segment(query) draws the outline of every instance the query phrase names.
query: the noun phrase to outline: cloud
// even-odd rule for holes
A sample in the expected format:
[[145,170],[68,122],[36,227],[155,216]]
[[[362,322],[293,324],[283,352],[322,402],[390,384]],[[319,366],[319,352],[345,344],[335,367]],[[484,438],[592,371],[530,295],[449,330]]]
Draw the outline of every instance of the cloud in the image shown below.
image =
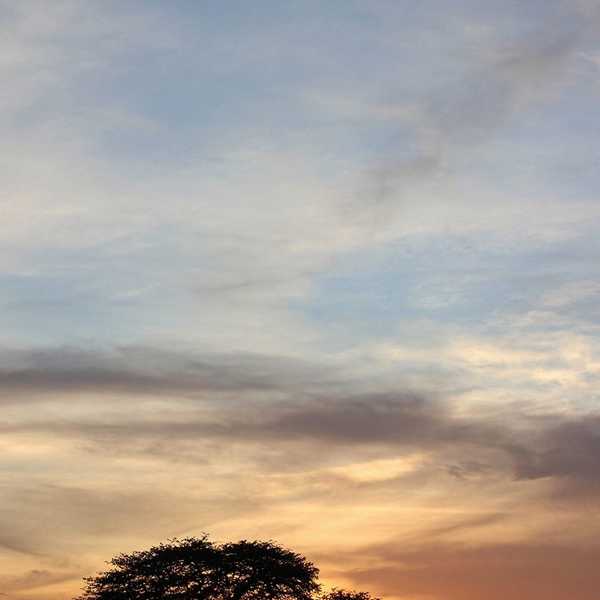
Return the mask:
[[[1,550],[16,567],[3,585],[43,591],[60,569],[91,572],[109,556],[182,532],[217,531],[224,537],[280,535],[309,548],[352,545],[375,541],[401,535],[404,545],[371,548],[385,593],[440,594],[446,581],[456,599],[491,597],[482,572],[508,597],[535,597],[534,582],[528,582],[518,562],[545,586],[542,564],[557,577],[556,597],[588,568],[589,537],[597,534],[590,509],[600,499],[595,344],[595,210],[571,179],[539,167],[568,156],[593,171],[595,106],[588,63],[596,57],[593,1],[465,4],[446,11],[433,1],[403,7],[388,2],[331,9],[315,3],[281,11],[269,2],[251,10],[102,5],[0,2],[3,149],[2,328],[4,343],[0,358]],[[373,254],[381,257],[381,269],[373,274]],[[361,568],[347,576],[372,580]],[[525,170],[536,184],[521,186]],[[524,591],[509,589],[512,574]],[[368,354],[378,344],[388,351]]]
[[556,494],[565,499],[592,494],[596,497],[600,492],[600,473],[598,467],[600,463],[600,416],[596,414],[575,417],[551,418],[550,424],[537,428],[535,440],[532,444],[529,452],[522,452],[516,455],[515,468],[516,476],[522,479],[555,478],[561,480]]
[[12,533],[5,531],[0,537],[0,548],[11,553],[15,553],[36,556],[40,553],[35,540],[29,539],[23,536],[21,529],[19,531]]
[[217,354],[187,353],[140,346],[130,346],[107,351],[70,347],[21,351],[5,350],[0,365],[0,392],[3,402],[24,401],[23,395],[30,399],[47,394],[75,394],[86,392],[155,396],[168,395],[200,395],[207,392],[245,392],[293,389],[310,381],[326,381],[329,369],[298,359],[247,353]]
[[[178,399],[199,399],[199,404],[182,404],[177,407],[187,418],[181,422],[169,422],[168,418],[155,422],[138,421],[136,413],[116,423],[99,423],[97,427],[110,426],[115,431],[122,429],[160,433],[161,429],[174,435],[185,436],[201,434],[251,440],[265,438],[287,440],[309,440],[338,444],[450,444],[455,442],[478,443],[484,438],[490,441],[497,435],[486,424],[453,416],[449,408],[417,392],[408,391],[359,393],[348,378],[347,367],[314,364],[304,360],[256,354],[202,354],[167,351],[138,346],[102,351],[61,348],[20,352],[4,351],[0,373],[4,404],[18,403],[25,408],[30,401],[42,402],[48,396],[53,403],[58,395],[75,407],[79,403],[86,404],[91,394],[107,394],[117,399],[125,394],[133,407],[137,398],[157,398],[168,396],[176,403]],[[57,427],[62,428],[69,422],[66,413]],[[266,394],[271,398],[267,405],[261,398]],[[201,420],[212,415],[213,422]],[[89,431],[93,430],[94,422],[89,421]]]
[[[153,541],[172,534],[211,530],[234,533],[255,523],[256,535],[262,535],[259,524],[269,518],[269,528],[291,535],[299,530],[296,510],[323,511],[332,503],[346,511],[345,527],[364,526],[389,514],[399,531],[398,516],[415,503],[427,516],[403,553],[376,548],[372,570],[335,571],[342,578],[384,593],[439,594],[442,586],[432,582],[458,572],[449,589],[457,600],[480,598],[486,584],[478,575],[467,585],[468,574],[490,560],[491,582],[506,594],[500,573],[520,578],[517,556],[535,572],[553,567],[564,546],[537,546],[533,540],[476,551],[464,546],[421,546],[432,539],[449,544],[475,535],[479,544],[497,527],[509,533],[520,502],[524,523],[532,503],[577,510],[582,491],[597,501],[598,417],[554,414],[532,416],[525,405],[505,412],[461,411],[447,401],[416,390],[381,391],[377,378],[361,382],[360,392],[343,367],[317,367],[309,362],[258,355],[193,353],[136,346],[105,352],[62,348],[3,353],[6,405],[1,431],[3,457],[16,473],[4,484],[1,544],[43,562],[73,555],[76,547],[85,565],[139,540]],[[580,566],[560,580],[559,590],[566,589],[589,561],[582,549]],[[461,520],[457,515],[470,513],[474,501],[486,503],[489,510]],[[545,586],[522,583],[532,596]],[[326,526],[316,517],[304,530]],[[55,454],[47,457],[48,438]],[[371,549],[356,555],[369,558]],[[60,467],[64,456],[70,468]],[[118,538],[121,548],[110,545]],[[550,517],[537,513],[544,522]]]
[[77,574],[71,573],[66,574],[62,573],[56,573],[46,570],[35,569],[16,577],[3,577],[0,581],[4,589],[9,591],[22,590],[28,590],[47,586],[52,584],[59,583],[72,579]]
[[[376,159],[368,170],[367,182],[361,187],[358,200],[352,207],[354,213],[362,207],[374,218],[365,222],[386,228],[398,211],[402,212],[412,197],[419,197],[421,202],[427,202],[430,196],[447,198],[449,181],[456,173],[464,157],[472,157],[512,119],[523,120],[531,108],[559,95],[569,78],[569,66],[592,26],[592,20],[584,17],[578,9],[564,7],[548,7],[540,13],[538,24],[509,42],[499,43],[500,36],[490,32],[482,37],[469,58],[464,61],[465,74],[454,77],[446,77],[443,85],[428,89],[425,97],[417,101],[408,95],[409,104],[421,107],[408,113],[399,112],[395,136],[402,141],[397,149],[386,152],[387,157]],[[406,96],[399,104],[407,104]]]
[[[257,434],[287,439],[296,437],[332,443],[353,444],[368,444],[372,443],[425,446],[449,443],[479,443],[485,436],[491,443],[494,437],[484,424],[478,425],[470,420],[453,417],[446,408],[416,394],[400,392],[388,394],[376,394],[361,396],[348,396],[336,398],[320,398],[300,406],[287,406],[280,416],[265,420],[257,426]],[[252,433],[253,427],[240,425],[240,433]]]
[[572,55],[583,34],[584,23],[580,21],[575,28],[556,30],[553,26],[535,33],[512,48],[488,48],[488,62],[475,73],[444,90],[430,105],[430,118],[444,145],[451,144],[474,144],[484,141],[492,134],[512,115],[519,111],[524,111],[532,101],[543,99],[548,92],[553,93],[553,88],[562,82],[566,62]]
[[[317,366],[305,361],[257,355],[213,355],[163,351],[147,347],[130,347],[108,352],[79,351],[75,348],[5,353],[0,377],[4,405],[17,404],[24,410],[32,400],[40,404],[47,397],[54,404],[61,395],[62,414],[24,411],[19,420],[2,424],[3,433],[43,432],[122,444],[135,440],[145,448],[150,444],[176,456],[179,446],[201,440],[242,444],[315,444],[324,446],[393,448],[407,452],[427,452],[436,454],[439,460],[449,451],[455,463],[447,468],[458,477],[495,472],[512,472],[517,480],[552,478],[563,481],[598,483],[597,463],[600,458],[600,420],[596,414],[531,416],[525,404],[514,414],[460,414],[445,401],[414,390],[354,392],[341,368]],[[170,405],[158,419],[138,402],[169,397]],[[103,404],[94,409],[97,394],[107,397]],[[376,379],[366,384],[376,390]]]
[[369,566],[343,572],[343,576],[357,586],[373,589],[376,593],[399,598],[410,597],[426,597],[435,600],[504,600],[509,597],[525,597],[529,600],[569,600],[574,597],[583,600],[596,599],[600,576],[596,567],[600,554],[599,546],[565,545],[539,542],[519,544],[494,544],[472,547],[450,544],[433,544],[416,549],[407,548],[400,542],[362,550],[362,554],[369,562]]

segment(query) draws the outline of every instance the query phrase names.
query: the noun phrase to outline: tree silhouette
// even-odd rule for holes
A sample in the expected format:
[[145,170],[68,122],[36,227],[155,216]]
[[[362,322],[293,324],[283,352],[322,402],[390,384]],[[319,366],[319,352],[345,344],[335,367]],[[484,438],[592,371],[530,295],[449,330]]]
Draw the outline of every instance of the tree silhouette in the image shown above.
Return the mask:
[[321,600],[380,600],[379,598],[373,597],[367,592],[360,592],[334,588],[328,593],[321,596]]
[[271,542],[247,541],[217,545],[208,540],[207,535],[199,538],[174,539],[144,551],[118,555],[110,561],[110,569],[93,577],[85,578],[86,585],[80,600],[311,600],[320,589],[317,579],[319,570],[302,556]]

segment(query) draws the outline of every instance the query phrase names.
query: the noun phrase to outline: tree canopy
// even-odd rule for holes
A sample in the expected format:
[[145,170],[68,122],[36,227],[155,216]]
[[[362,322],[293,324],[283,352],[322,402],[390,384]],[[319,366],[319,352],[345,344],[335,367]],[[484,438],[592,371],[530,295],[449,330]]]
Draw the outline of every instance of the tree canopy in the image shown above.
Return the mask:
[[110,568],[106,571],[85,579],[85,588],[78,600],[317,600],[378,600],[363,592],[348,592],[344,590],[334,590],[324,595],[318,596],[321,590],[318,579],[319,570],[303,556],[269,541],[241,541],[233,543],[215,544],[205,536],[198,538],[174,539],[144,551],[118,555],[109,562]]

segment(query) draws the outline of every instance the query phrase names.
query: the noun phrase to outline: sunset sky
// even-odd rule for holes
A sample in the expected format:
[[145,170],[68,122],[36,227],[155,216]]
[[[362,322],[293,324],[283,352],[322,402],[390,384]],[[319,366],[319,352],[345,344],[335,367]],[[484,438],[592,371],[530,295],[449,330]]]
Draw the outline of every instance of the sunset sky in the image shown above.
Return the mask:
[[305,555],[320,567],[322,583],[368,591],[389,600],[599,600],[600,582],[600,0],[168,0],[0,0],[0,598],[7,600],[69,600],[110,557],[173,538],[209,533],[213,540],[272,539]]

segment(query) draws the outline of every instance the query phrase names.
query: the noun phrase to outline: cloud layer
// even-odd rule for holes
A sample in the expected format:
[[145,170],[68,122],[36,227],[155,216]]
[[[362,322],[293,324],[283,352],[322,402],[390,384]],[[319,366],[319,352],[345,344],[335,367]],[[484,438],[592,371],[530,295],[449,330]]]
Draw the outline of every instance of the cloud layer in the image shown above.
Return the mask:
[[594,1],[462,2],[447,8],[438,2],[304,3],[168,3],[0,2],[1,149],[0,324],[0,589],[11,600],[65,600],[112,555],[172,537],[210,531],[217,539],[274,538],[318,561],[327,585],[356,585],[397,600],[543,599],[592,598],[597,587],[600,420],[597,389],[600,382],[598,244],[598,5]]

